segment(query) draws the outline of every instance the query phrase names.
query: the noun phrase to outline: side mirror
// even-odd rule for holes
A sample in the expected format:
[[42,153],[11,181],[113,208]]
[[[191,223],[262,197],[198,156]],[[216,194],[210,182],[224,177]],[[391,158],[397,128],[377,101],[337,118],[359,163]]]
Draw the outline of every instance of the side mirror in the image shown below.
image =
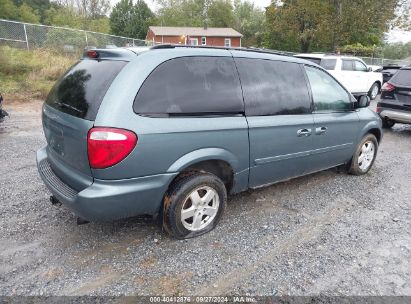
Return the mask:
[[369,96],[365,95],[361,95],[358,99],[357,108],[365,108],[369,106],[370,104],[370,100]]
[[372,70],[373,72],[372,67],[368,67],[367,71],[370,72],[372,72]]

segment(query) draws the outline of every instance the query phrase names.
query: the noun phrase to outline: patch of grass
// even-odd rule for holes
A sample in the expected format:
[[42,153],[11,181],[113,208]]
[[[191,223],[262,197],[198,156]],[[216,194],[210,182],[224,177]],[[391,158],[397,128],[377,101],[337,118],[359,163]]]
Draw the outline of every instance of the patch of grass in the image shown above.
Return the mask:
[[44,99],[55,82],[68,68],[78,60],[78,57],[70,55],[61,54],[55,51],[40,49],[30,51],[3,46],[0,49],[0,92],[5,95],[16,96],[20,96],[19,99],[27,100],[34,99]]

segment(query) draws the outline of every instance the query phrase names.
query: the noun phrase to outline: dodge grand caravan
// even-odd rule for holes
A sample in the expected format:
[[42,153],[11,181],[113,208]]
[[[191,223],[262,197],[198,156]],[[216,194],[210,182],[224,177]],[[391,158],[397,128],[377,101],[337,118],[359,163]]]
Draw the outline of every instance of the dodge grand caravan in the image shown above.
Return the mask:
[[177,238],[188,238],[208,232],[216,226],[226,206],[227,195],[255,188],[337,166],[345,166],[350,173],[357,175],[366,174],[373,165],[381,137],[381,119],[368,108],[369,98],[364,96],[357,100],[325,70],[313,62],[263,51],[253,50],[164,45],[145,49],[129,49],[91,50],[56,83],[43,106],[42,117],[47,146],[37,151],[37,162],[40,175],[52,194],[52,201],[64,204],[83,219],[100,221],[111,220],[139,215],[159,215],[167,232]]

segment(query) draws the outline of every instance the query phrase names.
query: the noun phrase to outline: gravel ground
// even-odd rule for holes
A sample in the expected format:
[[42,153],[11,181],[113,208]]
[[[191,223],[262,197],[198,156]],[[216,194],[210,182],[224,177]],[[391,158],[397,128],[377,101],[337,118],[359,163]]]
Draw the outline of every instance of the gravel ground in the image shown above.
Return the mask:
[[397,125],[385,133],[375,165],[368,175],[357,177],[330,170],[231,197],[225,215],[216,229],[210,233],[195,239],[180,242],[170,238],[150,219],[131,219],[103,225],[94,223],[77,227],[74,215],[64,208],[53,207],[48,201],[49,193],[38,176],[35,161],[35,151],[45,144],[40,121],[40,103],[6,106],[12,117],[0,126],[0,295],[228,295],[239,294],[264,295],[411,295],[411,239],[410,234],[411,178],[411,126]]

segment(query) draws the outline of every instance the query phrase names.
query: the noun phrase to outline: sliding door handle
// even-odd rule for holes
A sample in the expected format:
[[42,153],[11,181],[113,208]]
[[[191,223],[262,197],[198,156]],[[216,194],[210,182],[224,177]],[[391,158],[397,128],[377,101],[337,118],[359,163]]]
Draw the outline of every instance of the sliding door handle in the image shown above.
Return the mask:
[[299,137],[306,136],[306,137],[311,135],[311,131],[312,133],[311,129],[301,129],[297,131],[297,136]]

